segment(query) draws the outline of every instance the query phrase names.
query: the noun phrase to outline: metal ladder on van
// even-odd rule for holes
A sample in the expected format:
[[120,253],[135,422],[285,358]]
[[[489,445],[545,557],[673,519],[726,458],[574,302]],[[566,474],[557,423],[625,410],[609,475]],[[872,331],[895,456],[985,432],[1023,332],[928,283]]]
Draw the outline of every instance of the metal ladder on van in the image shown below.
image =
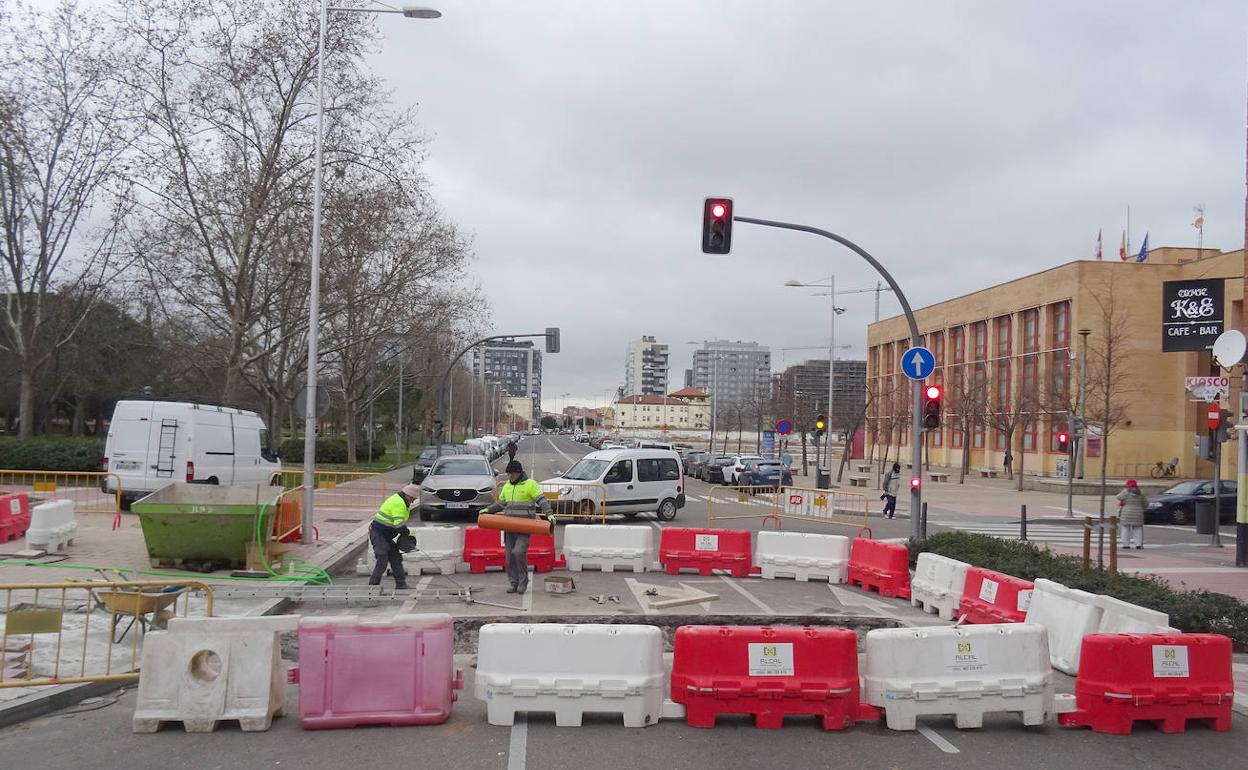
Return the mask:
[[172,477],[174,470],[174,462],[178,421],[174,419],[162,419],[161,423],[156,466],[156,476],[161,477]]

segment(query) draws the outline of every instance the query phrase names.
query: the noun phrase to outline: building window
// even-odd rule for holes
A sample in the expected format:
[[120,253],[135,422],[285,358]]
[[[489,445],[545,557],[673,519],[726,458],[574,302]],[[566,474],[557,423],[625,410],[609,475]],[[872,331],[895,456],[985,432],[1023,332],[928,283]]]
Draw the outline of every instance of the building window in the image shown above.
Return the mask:
[[958,327],[951,330],[952,343],[953,347],[953,363],[957,364],[965,361],[965,327]]
[[937,429],[937,430],[929,432],[930,440],[930,447],[940,448],[943,444],[943,429]]
[[980,321],[973,325],[974,330],[975,360],[980,361],[987,359],[987,321]]
[[1011,361],[1007,358],[998,360],[995,377],[996,381],[996,411],[1004,413],[1011,413]]
[[1022,447],[1025,452],[1034,452],[1036,449],[1037,430],[1037,423],[1033,420],[1025,425],[1022,432]]
[[1064,416],[1052,416],[1049,421],[1049,451],[1052,453],[1059,453],[1059,434],[1065,430],[1067,425],[1067,418]]
[[985,445],[985,429],[983,425],[978,425],[974,427],[973,442],[974,449],[983,449]]
[[1039,347],[1039,308],[1032,308],[1023,312],[1024,353],[1033,353],[1038,351]]
[[1011,337],[1012,323],[1011,325],[1012,318],[1008,315],[997,317],[995,322],[997,339],[997,357],[1009,357],[1011,354],[1011,347],[1012,341]]
[[1052,346],[1056,349],[1069,347],[1070,341],[1070,301],[1064,301],[1051,305],[1053,323]]
[[938,331],[931,334],[932,346],[932,350],[937,368],[943,366],[944,362],[944,333]]
[[964,442],[963,432],[957,427],[951,429],[951,442],[952,448],[957,449],[963,448]]

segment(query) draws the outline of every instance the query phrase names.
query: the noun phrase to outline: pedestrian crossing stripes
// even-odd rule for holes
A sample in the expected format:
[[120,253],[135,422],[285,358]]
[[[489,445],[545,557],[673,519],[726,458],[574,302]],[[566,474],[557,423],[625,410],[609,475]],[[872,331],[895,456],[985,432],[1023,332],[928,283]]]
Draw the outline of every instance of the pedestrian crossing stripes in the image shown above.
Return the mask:
[[[1029,524],[1027,528],[1027,538],[1028,542],[1055,544],[1073,546],[1081,546],[1083,541],[1083,529],[1079,526]],[[930,523],[958,531],[983,534],[1003,539],[1020,540],[1020,526],[1016,523],[980,524],[965,522],[934,522]]]

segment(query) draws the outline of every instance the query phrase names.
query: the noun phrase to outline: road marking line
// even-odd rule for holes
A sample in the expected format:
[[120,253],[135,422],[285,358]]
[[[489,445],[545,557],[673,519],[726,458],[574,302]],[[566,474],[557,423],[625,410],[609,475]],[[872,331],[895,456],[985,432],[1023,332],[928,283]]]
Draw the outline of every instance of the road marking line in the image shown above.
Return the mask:
[[400,606],[399,614],[405,614],[410,613],[415,610],[416,606],[419,602],[421,594],[426,590],[432,581],[434,576],[430,575],[421,577],[417,584],[412,596]]
[[575,464],[575,460],[556,446],[553,440],[548,438],[548,441],[553,449],[566,460],[571,463]]
[[657,610],[653,609],[646,600],[643,590],[636,579],[630,577],[625,579],[626,584],[630,590],[638,604],[642,609],[644,615],[652,615],[657,614]]
[[955,746],[923,723],[919,722],[917,725],[917,731],[935,745],[943,752],[949,754],[959,754],[960,752]]
[[511,729],[508,753],[508,770],[525,770],[527,757],[527,714],[522,712],[516,715]]
[[775,611],[733,580],[726,576],[721,576],[721,580],[739,593],[757,607],[767,614],[772,615],[776,615]]

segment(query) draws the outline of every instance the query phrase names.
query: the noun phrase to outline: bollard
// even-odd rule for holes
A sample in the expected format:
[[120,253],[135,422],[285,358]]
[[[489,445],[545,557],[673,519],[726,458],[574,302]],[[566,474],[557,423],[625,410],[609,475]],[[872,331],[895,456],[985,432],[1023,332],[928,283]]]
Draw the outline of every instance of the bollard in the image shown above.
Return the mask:
[[1025,504],[1020,505],[1020,540],[1024,542],[1028,542],[1027,527],[1027,509]]
[[1085,517],[1084,522],[1082,557],[1082,569],[1085,571],[1090,568],[1091,537],[1091,517]]
[[1117,576],[1118,558],[1117,559],[1118,545],[1118,516],[1112,516],[1109,518],[1110,536],[1110,560],[1109,571],[1111,576]]

